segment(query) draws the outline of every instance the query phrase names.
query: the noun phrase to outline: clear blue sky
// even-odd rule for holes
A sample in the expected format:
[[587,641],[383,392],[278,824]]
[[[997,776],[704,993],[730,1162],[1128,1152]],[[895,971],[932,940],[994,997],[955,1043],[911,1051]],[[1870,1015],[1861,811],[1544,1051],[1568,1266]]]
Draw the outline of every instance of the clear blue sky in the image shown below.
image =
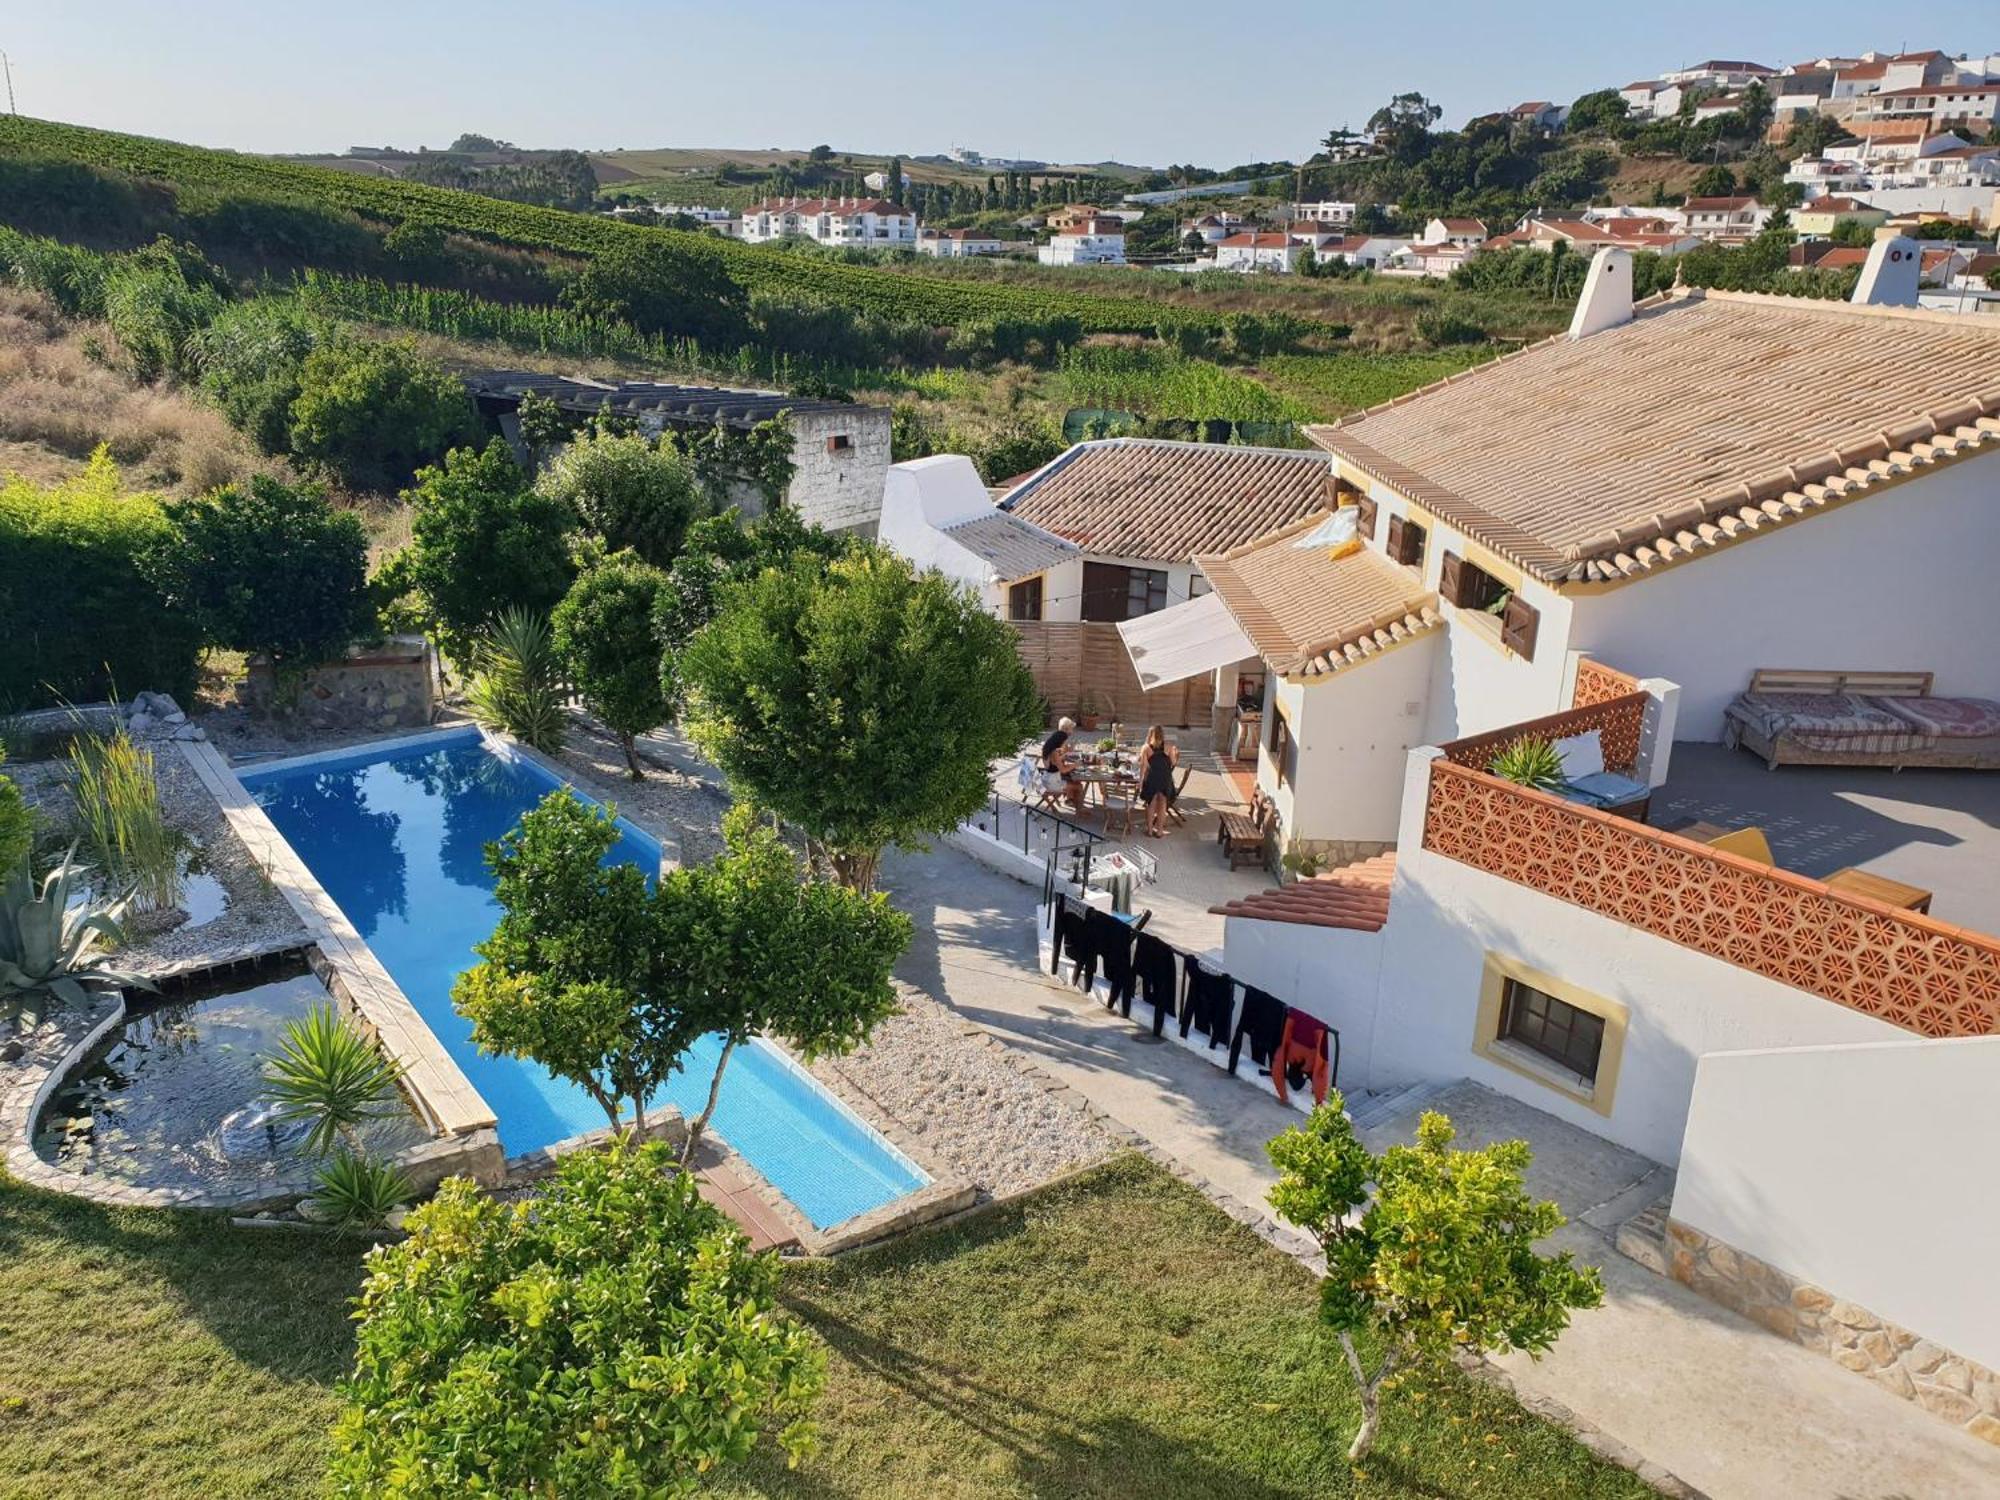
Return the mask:
[[999,156],[1209,165],[1304,156],[1330,125],[1361,122],[1392,93],[1415,87],[1443,105],[1447,124],[1532,97],[1562,101],[1709,56],[1784,61],[1871,47],[1984,52],[2000,46],[2000,13],[1963,5],[1889,11],[1854,0],[1779,5],[1767,0],[1499,4],[1449,0],[1395,7],[1247,0],[997,0],[980,5],[892,0],[710,0],[703,4],[602,0],[348,1],[305,7],[282,0],[46,0],[0,8],[0,36],[23,114],[256,151],[337,151],[356,143],[440,146],[469,129],[530,145],[602,149],[669,145],[803,148],[823,140],[845,151],[931,153],[959,143]]

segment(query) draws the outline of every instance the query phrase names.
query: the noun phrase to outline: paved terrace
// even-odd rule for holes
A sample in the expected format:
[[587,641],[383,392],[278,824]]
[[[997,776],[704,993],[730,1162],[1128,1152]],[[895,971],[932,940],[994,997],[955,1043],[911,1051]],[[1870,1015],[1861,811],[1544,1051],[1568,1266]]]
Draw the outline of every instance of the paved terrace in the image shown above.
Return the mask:
[[[1180,729],[1167,731],[1180,753],[1180,765],[1191,772],[1178,806],[1186,820],[1163,839],[1145,837],[1143,809],[1135,810],[1130,832],[1106,832],[1103,810],[1094,798],[1078,821],[1083,828],[1107,838],[1103,848],[1143,851],[1157,862],[1157,880],[1134,889],[1133,908],[1154,911],[1150,929],[1185,950],[1198,952],[1222,945],[1224,918],[1210,914],[1211,907],[1278,884],[1265,869],[1247,866],[1233,871],[1216,841],[1221,811],[1245,812],[1254,784],[1254,765],[1217,756],[1206,729]],[[1003,806],[1003,835],[1017,842],[1019,835],[1018,757],[994,763],[993,784]],[[1083,748],[1093,747],[1109,730],[1077,730],[1074,739]],[[1144,727],[1124,726],[1120,742],[1129,749]],[[1039,738],[1024,751],[1039,751]]]
[[1935,892],[1930,914],[1944,922],[1991,934],[2000,933],[2000,776],[1986,771],[1782,766],[1772,771],[1752,753],[1711,744],[1676,743],[1667,784],[1654,796],[1648,822],[1669,830],[1694,819],[1729,827],[1761,826],[1780,867],[1821,879],[1850,865]]

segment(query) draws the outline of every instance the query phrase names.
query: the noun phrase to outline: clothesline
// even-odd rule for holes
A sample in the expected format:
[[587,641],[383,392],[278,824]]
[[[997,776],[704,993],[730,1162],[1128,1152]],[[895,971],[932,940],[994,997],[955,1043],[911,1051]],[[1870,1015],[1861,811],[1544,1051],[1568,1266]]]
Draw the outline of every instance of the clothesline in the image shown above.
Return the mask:
[[[1071,959],[1078,989],[1091,994],[1101,971],[1108,989],[1105,1005],[1129,1018],[1135,997],[1153,1006],[1153,1036],[1162,1037],[1167,1019],[1177,1017],[1181,1039],[1196,1030],[1206,1037],[1209,1052],[1228,1046],[1227,1072],[1236,1077],[1245,1044],[1260,1075],[1269,1075],[1279,1101],[1289,1102],[1287,1085],[1296,1090],[1310,1082],[1315,1102],[1322,1102],[1337,1080],[1340,1042],[1338,1030],[1260,988],[1238,981],[1115,914],[1056,891],[1051,906],[1052,955],[1050,973],[1059,976],[1064,957]],[[1240,1009],[1235,991],[1242,989]]]

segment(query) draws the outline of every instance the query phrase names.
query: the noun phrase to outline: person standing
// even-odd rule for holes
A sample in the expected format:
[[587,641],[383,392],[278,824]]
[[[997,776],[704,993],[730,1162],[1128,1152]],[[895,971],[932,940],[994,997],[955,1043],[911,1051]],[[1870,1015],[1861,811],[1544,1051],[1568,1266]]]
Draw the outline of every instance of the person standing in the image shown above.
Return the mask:
[[1167,820],[1174,792],[1174,774],[1177,763],[1177,748],[1168,742],[1161,726],[1156,724],[1149,728],[1139,759],[1140,797],[1146,808],[1146,832],[1148,836],[1163,837],[1167,835]]

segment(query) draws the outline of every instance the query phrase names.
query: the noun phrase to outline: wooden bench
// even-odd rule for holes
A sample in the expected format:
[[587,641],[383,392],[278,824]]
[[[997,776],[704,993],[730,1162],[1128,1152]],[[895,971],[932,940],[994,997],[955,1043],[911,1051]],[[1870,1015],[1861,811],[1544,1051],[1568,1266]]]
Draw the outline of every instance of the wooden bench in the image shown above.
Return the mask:
[[1246,813],[1225,812],[1220,815],[1217,839],[1233,870],[1244,864],[1264,864],[1271,805],[1260,797]]

